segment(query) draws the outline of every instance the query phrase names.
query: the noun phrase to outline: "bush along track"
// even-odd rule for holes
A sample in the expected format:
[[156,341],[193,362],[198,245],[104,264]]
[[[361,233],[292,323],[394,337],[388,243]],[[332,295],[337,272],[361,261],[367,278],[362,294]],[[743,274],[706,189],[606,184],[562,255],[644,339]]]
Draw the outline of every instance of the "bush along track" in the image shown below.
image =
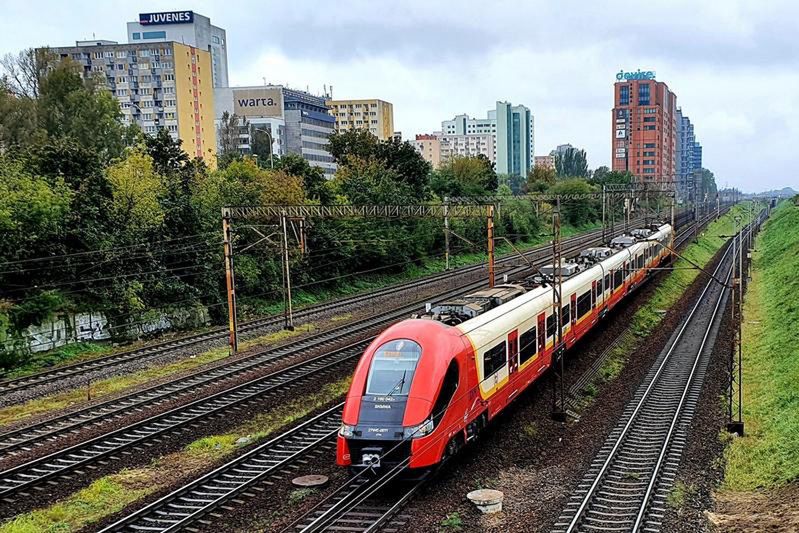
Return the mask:
[[799,378],[799,280],[799,207],[786,200],[776,208],[756,243],[752,267],[752,279],[744,299],[743,332],[743,378],[745,437],[731,439],[724,453],[726,463],[723,481],[716,494],[716,509],[708,515],[719,531],[799,531],[799,508],[795,505],[799,497],[799,396],[796,391]]

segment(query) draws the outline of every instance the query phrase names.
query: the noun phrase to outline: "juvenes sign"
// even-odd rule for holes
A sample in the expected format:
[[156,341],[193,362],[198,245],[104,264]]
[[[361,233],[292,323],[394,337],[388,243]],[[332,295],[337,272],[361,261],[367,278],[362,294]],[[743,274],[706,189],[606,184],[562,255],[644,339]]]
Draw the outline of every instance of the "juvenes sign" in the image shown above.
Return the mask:
[[141,13],[139,16],[139,23],[142,25],[180,24],[184,24],[193,23],[194,12],[189,10],[187,11],[159,12],[157,13]]
[[262,117],[283,117],[283,104],[282,91],[278,88],[255,88],[251,89],[236,90],[233,92],[234,108],[234,112],[237,116]]

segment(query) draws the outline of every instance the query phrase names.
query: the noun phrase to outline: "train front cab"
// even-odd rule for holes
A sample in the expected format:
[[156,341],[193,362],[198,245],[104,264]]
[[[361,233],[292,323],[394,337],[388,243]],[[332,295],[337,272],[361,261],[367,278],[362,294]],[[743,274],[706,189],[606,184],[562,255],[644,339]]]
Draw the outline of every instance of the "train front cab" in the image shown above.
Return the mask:
[[380,335],[367,349],[356,368],[346,400],[337,445],[337,464],[357,468],[385,468],[406,462],[410,468],[421,468],[437,464],[443,456],[465,441],[463,413],[467,410],[469,395],[458,394],[466,388],[470,357],[466,357],[468,345],[456,329],[431,320],[407,320],[393,326]]

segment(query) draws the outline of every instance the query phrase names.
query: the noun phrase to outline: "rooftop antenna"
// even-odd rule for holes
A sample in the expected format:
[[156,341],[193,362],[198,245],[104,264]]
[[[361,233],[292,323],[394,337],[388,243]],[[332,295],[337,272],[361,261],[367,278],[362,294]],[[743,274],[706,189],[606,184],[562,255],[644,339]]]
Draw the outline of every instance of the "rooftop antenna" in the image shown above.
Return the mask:
[[265,87],[267,85],[266,78],[264,77],[262,77],[263,83]]
[[331,83],[330,88],[330,98],[332,101],[333,97],[333,87]]

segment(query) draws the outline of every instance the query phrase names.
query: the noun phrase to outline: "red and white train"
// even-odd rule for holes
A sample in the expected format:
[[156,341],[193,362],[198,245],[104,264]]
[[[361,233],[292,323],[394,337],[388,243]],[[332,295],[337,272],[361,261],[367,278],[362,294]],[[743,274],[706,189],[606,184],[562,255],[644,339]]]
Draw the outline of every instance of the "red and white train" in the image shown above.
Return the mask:
[[556,349],[571,347],[634,288],[645,280],[651,269],[670,259],[674,236],[672,227],[667,224],[634,231],[611,241],[610,247],[585,249],[578,258],[562,263],[562,345],[556,347],[557,318],[554,313],[552,286],[545,281],[556,274],[553,264],[541,269],[541,275],[530,289],[517,285],[503,285],[431,307],[424,315],[394,324],[377,337],[365,351],[356,368],[346,399],[337,444],[337,464],[356,467],[395,465],[407,461],[410,468],[424,468],[438,463],[469,441],[550,366]]

